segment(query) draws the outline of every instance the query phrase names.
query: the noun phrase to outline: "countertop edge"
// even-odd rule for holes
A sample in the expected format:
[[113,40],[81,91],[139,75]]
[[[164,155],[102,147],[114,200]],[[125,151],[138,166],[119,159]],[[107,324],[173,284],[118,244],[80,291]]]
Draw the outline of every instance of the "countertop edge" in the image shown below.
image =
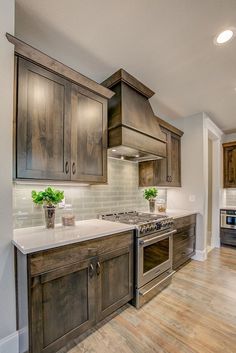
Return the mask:
[[104,237],[110,236],[124,232],[129,231],[133,231],[135,230],[135,226],[131,225],[126,225],[124,223],[120,229],[112,230],[107,231],[102,233],[92,234],[91,236],[87,236],[83,238],[77,239],[70,239],[54,244],[49,244],[37,246],[33,248],[25,248],[27,249],[22,248],[20,244],[13,238],[11,242],[23,255],[27,255],[42,251],[44,251],[64,246],[73,244],[80,243],[87,241]]

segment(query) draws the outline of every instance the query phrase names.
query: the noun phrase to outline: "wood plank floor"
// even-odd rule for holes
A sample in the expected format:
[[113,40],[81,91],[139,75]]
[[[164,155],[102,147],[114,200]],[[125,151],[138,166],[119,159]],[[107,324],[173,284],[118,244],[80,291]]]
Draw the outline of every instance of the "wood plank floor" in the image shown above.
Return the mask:
[[208,260],[204,262],[192,261],[176,273],[171,285],[160,294],[138,311],[129,304],[108,322],[76,345],[69,353],[149,353],[153,352],[164,353],[236,353],[236,249],[229,248],[213,249],[209,255]]

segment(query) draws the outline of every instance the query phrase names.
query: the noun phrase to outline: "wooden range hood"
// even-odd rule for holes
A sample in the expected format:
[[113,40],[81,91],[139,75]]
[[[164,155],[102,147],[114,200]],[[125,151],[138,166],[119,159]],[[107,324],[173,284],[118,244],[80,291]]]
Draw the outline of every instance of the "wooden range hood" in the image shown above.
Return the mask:
[[115,94],[108,102],[108,146],[109,150],[108,155],[112,157],[136,161],[152,160],[166,157],[166,140],[165,135],[161,130],[157,119],[154,114],[149,100],[155,93],[124,70],[120,69],[102,83],[106,87],[112,90]]

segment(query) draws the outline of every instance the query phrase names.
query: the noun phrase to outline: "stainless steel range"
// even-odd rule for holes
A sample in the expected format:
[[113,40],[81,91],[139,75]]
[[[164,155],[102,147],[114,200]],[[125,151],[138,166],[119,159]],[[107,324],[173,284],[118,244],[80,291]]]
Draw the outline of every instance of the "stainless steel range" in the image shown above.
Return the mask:
[[140,307],[158,293],[170,283],[174,271],[172,269],[172,255],[173,242],[172,235],[176,232],[173,228],[173,219],[169,217],[155,214],[139,212],[131,212],[117,213],[101,215],[100,218],[110,221],[136,225],[135,226],[136,230],[135,245],[135,296],[133,304],[138,308]]

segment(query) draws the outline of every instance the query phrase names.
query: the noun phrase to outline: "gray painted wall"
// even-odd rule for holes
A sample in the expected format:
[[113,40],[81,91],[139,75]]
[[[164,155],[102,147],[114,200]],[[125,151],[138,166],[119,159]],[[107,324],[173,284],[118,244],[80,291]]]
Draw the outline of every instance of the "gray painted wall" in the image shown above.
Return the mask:
[[12,130],[13,108],[13,81],[14,59],[14,47],[6,40],[5,33],[8,32],[14,34],[14,0],[0,0],[0,65],[1,71],[0,78],[0,100],[1,104],[0,115],[0,178],[1,182],[0,193],[0,223],[1,227],[0,236],[0,339],[5,337],[14,332],[16,328],[15,313],[15,299],[14,282],[13,259],[13,247],[11,246],[12,232]]

